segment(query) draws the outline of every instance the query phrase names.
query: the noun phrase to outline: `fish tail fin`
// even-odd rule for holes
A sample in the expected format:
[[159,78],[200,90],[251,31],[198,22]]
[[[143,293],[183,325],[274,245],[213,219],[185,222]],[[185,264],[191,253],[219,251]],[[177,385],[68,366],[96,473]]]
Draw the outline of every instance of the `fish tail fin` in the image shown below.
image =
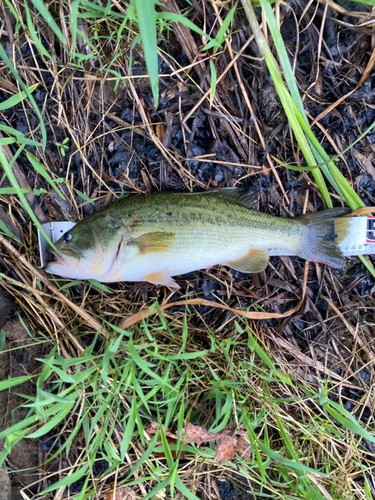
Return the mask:
[[344,256],[339,246],[349,233],[351,221],[351,217],[342,217],[351,212],[350,209],[342,208],[334,208],[319,212],[298,217],[302,224],[303,237],[297,255],[312,262],[316,262],[326,264],[340,269],[344,263]]

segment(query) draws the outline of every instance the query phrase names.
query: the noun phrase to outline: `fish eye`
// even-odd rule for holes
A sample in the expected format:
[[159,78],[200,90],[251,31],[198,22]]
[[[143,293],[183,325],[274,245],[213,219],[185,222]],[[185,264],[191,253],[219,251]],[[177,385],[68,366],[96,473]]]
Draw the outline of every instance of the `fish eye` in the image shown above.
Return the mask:
[[65,233],[63,237],[63,241],[64,243],[68,243],[72,238],[72,237],[71,233],[67,232],[69,233]]

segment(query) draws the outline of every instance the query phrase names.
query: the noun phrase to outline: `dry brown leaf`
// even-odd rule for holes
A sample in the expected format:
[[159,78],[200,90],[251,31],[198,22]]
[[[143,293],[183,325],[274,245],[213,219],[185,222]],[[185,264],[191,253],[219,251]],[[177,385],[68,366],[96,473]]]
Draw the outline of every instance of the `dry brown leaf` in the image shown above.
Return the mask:
[[158,138],[162,143],[165,135],[165,133],[166,131],[162,123],[157,123],[156,126],[156,134]]
[[[175,460],[178,456],[181,460],[185,458],[185,452],[181,450],[178,454],[176,450],[170,450],[170,452],[172,456]],[[161,458],[166,458],[166,454],[163,452],[159,452],[153,451],[152,454]],[[170,444],[177,444],[177,440],[175,438],[167,437],[167,442]],[[161,446],[163,442],[159,441],[156,444],[156,446]]]
[[[169,444],[176,444],[177,442],[177,434],[172,432],[167,429],[165,432],[166,437]],[[155,435],[158,429],[158,424],[156,421],[152,421],[151,424],[145,431],[149,436],[151,436]],[[158,456],[162,458],[166,458],[164,452],[153,452],[153,455]],[[177,457],[177,453],[175,450],[171,450],[172,457],[175,458]],[[185,456],[185,452],[182,451],[179,455],[179,456],[182,460]],[[161,442],[157,442],[157,446],[161,446]]]
[[228,435],[221,435],[219,438],[218,447],[215,456],[215,460],[220,461],[228,460],[233,459],[234,455],[234,438]]
[[148,193],[152,191],[152,186],[149,178],[147,174],[144,170],[141,171],[142,179],[143,181],[146,189],[146,193],[147,191]]
[[353,152],[354,156],[358,162],[364,169],[373,179],[375,182],[375,168],[373,164],[373,154],[369,154],[371,155],[369,157],[359,152],[354,150]]
[[150,425],[145,431],[148,435],[152,436],[155,435],[158,429],[158,423],[156,421],[152,421]]
[[141,497],[139,497],[132,488],[131,488],[127,486],[123,487],[117,488],[115,492],[111,491],[105,493],[104,495],[104,499],[107,500],[136,500]]
[[[218,438],[220,434],[210,432],[203,426],[197,426],[189,423],[187,427],[182,429],[181,435],[184,439],[184,444],[194,443],[198,445],[203,444],[201,443],[212,441]],[[158,429],[158,425],[157,422],[152,422],[150,426],[146,431],[149,435],[155,435]],[[167,429],[165,432],[165,435],[177,441],[177,434]]]
[[234,444],[235,452],[243,459],[247,462],[250,461],[251,455],[251,447],[250,442],[246,428],[243,426],[241,426],[234,436]]
[[184,443],[188,444],[190,443],[194,443],[198,445],[203,444],[201,443],[212,441],[218,438],[218,434],[210,432],[203,426],[197,426],[189,423],[186,429],[183,430],[184,439]]
[[[182,435],[184,444],[192,444],[200,445],[218,439],[218,447],[214,458],[219,461],[232,459],[235,452],[246,461],[250,461],[251,451],[251,447],[246,428],[242,425],[235,433],[228,429],[224,429],[218,433],[214,433],[207,430],[205,426],[200,426],[189,423],[187,427],[182,429]],[[164,431],[169,443],[177,443],[177,434],[168,430]],[[158,427],[157,422],[152,422],[149,428],[146,429],[146,433],[151,436],[156,434]],[[154,452],[155,456],[165,457],[164,453]],[[172,455],[175,459],[176,455],[173,450]],[[179,456],[184,459],[184,452]]]

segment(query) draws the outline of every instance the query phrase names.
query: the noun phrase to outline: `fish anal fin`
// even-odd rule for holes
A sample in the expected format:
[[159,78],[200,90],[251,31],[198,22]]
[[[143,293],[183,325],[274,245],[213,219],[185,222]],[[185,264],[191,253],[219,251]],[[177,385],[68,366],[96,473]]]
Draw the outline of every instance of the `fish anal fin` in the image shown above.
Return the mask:
[[151,232],[142,235],[139,237],[128,242],[128,245],[137,245],[139,249],[139,252],[143,254],[164,252],[170,249],[174,241],[175,237],[175,233],[169,232]]
[[263,271],[266,267],[268,263],[269,258],[269,254],[268,250],[264,249],[251,249],[245,256],[237,260],[227,262],[226,265],[240,272],[245,273],[255,273]]
[[157,285],[162,285],[177,289],[181,288],[180,287],[171,276],[167,268],[165,268],[165,269],[151,273],[148,274],[143,277],[143,280],[151,283]]

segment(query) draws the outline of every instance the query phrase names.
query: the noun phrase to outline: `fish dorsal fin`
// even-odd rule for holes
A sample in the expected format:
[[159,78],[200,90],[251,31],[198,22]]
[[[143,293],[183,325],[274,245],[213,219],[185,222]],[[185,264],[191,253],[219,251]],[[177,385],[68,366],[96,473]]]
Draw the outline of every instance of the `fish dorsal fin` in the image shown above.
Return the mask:
[[152,232],[141,235],[140,237],[133,239],[128,242],[128,245],[138,245],[140,253],[144,254],[151,253],[158,253],[167,251],[172,245],[174,241],[175,237],[175,233],[169,232]]
[[226,263],[226,265],[240,272],[245,273],[255,273],[263,271],[266,267],[268,263],[269,258],[269,254],[268,250],[264,249],[252,249],[245,256],[240,259],[234,261],[230,261]]
[[187,195],[198,196],[206,195],[215,196],[222,196],[232,200],[232,201],[245,206],[248,208],[252,208],[254,204],[258,201],[258,194],[252,193],[241,188],[235,187],[228,187],[222,188],[213,189],[202,192],[190,193],[186,193]]
[[341,217],[347,215],[351,213],[351,209],[344,207],[337,208],[332,208],[324,210],[295,217],[295,220],[300,220],[307,224],[310,222],[319,222],[320,220],[337,217]]
[[148,274],[143,277],[143,280],[156,285],[161,285],[168,286],[172,288],[178,289],[180,288],[179,286],[171,276],[170,273],[166,267],[165,269]]
[[207,194],[216,195],[222,196],[230,199],[235,202],[243,205],[248,208],[252,208],[254,204],[258,201],[258,194],[250,192],[241,188],[231,187],[225,188],[219,188],[212,190],[206,191]]

